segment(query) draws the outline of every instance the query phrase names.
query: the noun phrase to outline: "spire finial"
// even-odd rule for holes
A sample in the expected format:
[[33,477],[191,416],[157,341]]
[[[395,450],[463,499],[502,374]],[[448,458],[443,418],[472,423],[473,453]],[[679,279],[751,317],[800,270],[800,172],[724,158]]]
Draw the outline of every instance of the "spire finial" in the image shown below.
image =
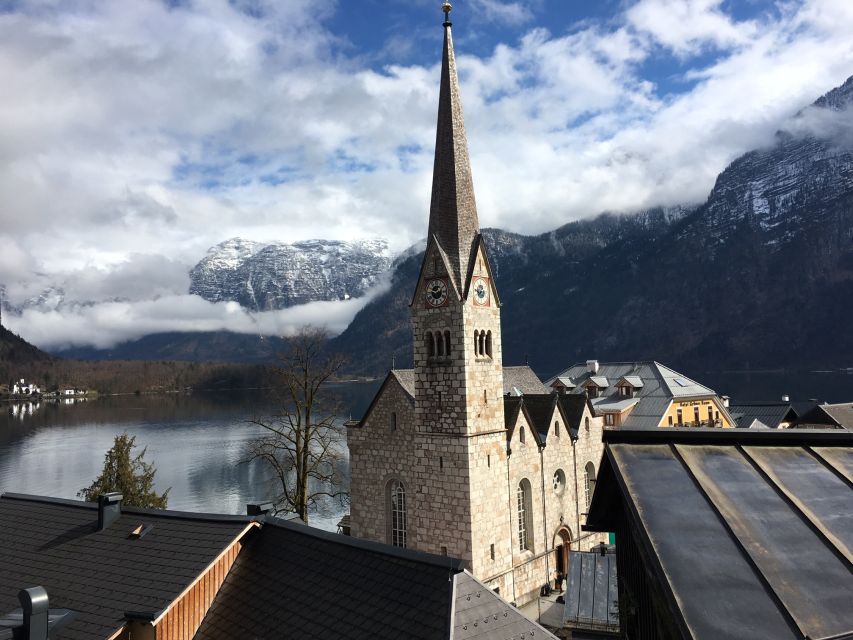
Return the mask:
[[442,6],[442,10],[445,15],[444,27],[451,26],[450,17],[450,13],[452,10],[452,6],[449,1],[445,0]]

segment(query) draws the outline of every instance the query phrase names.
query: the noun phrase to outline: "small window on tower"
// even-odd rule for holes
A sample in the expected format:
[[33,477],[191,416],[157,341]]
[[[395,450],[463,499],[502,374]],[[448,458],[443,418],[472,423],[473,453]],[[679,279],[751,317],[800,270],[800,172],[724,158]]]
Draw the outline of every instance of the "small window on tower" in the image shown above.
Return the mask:
[[486,404],[488,403],[487,390],[484,389],[483,392],[483,400],[484,404]]
[[525,428],[522,424],[520,427],[519,435],[519,439],[522,444],[524,444],[526,440],[525,432]]
[[485,348],[485,352],[488,357],[492,358],[492,332],[488,331],[486,334]]
[[426,347],[427,351],[427,355],[431,358],[435,356],[435,344],[434,337],[432,332],[427,332],[425,336]]
[[392,431],[396,431],[397,429],[397,414],[396,412],[392,412],[390,422],[390,430]]
[[495,560],[495,549],[494,544],[491,544],[490,547],[490,558],[491,560]]
[[444,335],[445,355],[450,356],[451,352],[451,341],[450,334],[449,330],[445,330]]

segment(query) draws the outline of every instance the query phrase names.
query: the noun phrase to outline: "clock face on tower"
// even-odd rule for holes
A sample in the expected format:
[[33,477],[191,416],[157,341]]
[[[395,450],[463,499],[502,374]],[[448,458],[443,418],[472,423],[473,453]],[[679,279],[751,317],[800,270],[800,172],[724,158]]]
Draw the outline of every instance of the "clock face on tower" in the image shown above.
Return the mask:
[[446,280],[436,278],[426,282],[425,294],[427,305],[431,307],[438,307],[442,306],[446,303],[448,295]]
[[472,288],[473,292],[473,300],[475,305],[486,306],[489,304],[490,296],[490,288],[487,279],[479,277],[474,280]]

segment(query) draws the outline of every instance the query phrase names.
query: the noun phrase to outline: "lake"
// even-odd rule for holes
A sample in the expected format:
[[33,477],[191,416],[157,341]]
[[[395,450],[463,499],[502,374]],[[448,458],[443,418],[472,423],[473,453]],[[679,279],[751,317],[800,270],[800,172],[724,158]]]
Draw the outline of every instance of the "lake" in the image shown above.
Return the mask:
[[[74,498],[80,489],[90,484],[102,469],[104,453],[112,446],[114,435],[125,431],[137,437],[137,444],[148,449],[146,459],[157,467],[156,486],[158,492],[170,487],[169,508],[197,512],[244,513],[246,503],[267,501],[275,494],[269,471],[259,462],[244,463],[247,443],[261,431],[247,423],[254,416],[269,415],[276,407],[275,399],[266,391],[246,391],[145,396],[111,396],[74,404],[0,405],[0,492],[15,492]],[[837,372],[685,373],[720,392],[731,396],[733,400],[779,400],[782,394],[790,394],[792,401],[813,398],[834,402],[853,400],[853,376]],[[345,407],[341,417],[361,417],[381,381],[335,385]],[[330,499],[315,507],[309,518],[311,524],[331,531],[347,508]],[[343,471],[348,478],[348,460]]]
[[[80,489],[90,484],[102,469],[105,452],[112,446],[115,435],[125,431],[136,436],[136,444],[147,449],[145,460],[156,465],[155,487],[159,492],[171,487],[168,508],[178,510],[221,513],[245,513],[246,503],[267,501],[276,493],[271,474],[261,461],[245,462],[248,442],[263,430],[247,423],[252,417],[269,415],[276,409],[276,402],[269,392],[232,392],[102,397],[84,402],[64,403],[0,404],[0,491],[74,498]],[[364,411],[378,385],[374,383],[335,385],[343,403],[354,413]],[[326,500],[309,514],[310,525],[334,531],[340,516],[349,510],[336,500]],[[347,459],[343,471],[348,479],[349,469]]]

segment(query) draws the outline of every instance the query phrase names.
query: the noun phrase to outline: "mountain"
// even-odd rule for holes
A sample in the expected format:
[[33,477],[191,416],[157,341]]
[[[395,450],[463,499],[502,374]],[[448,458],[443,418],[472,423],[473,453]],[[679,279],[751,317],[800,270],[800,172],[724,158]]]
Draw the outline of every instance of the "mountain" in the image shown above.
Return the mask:
[[27,364],[33,362],[38,362],[49,361],[53,359],[50,355],[42,351],[2,326],[0,326],[0,363],[5,364]]
[[[484,230],[502,301],[503,355],[507,365],[528,360],[540,375],[548,375],[576,361],[656,359],[685,370],[853,367],[853,332],[849,328],[853,305],[853,77],[798,114],[777,136],[774,145],[739,156],[720,174],[706,202],[699,206],[649,210],[630,215],[605,215],[568,224],[539,236],[526,236],[493,229]],[[401,254],[392,264],[389,289],[366,305],[331,346],[349,355],[353,372],[382,373],[396,357],[397,366],[410,366],[412,341],[408,309],[423,254],[422,243]],[[186,358],[227,360],[264,359],[268,343],[256,337],[227,334],[167,334],[116,347],[125,357]],[[234,292],[262,291],[240,266],[264,249],[234,241],[222,273],[241,272],[231,280]]]
[[361,296],[387,272],[391,264],[391,258],[386,241],[377,239],[348,242],[312,240],[290,244],[280,243],[258,243],[234,237],[211,248],[208,253],[190,272],[190,292],[212,302],[225,301],[236,301],[246,308],[255,311],[275,310],[318,300],[339,300]]
[[0,385],[22,377],[29,379],[34,368],[38,368],[55,362],[54,358],[0,325]]
[[[721,173],[705,204],[691,211],[647,211],[638,216],[606,216],[569,224],[549,234],[527,238],[484,229],[502,301],[503,353],[505,363],[528,362],[544,375],[586,358],[629,360],[655,358],[683,368],[736,368],[853,366],[853,333],[848,329],[853,310],[853,148],[849,130],[853,117],[853,77],[799,114],[771,147],[744,154]],[[421,258],[413,255],[394,270],[391,289],[366,306],[334,344],[367,370],[382,371],[395,353],[399,367],[411,363],[411,339],[407,310]]]
[[174,332],[151,334],[138,339],[121,343],[109,349],[100,349],[93,347],[71,347],[58,352],[63,358],[85,360],[136,360],[202,362],[222,362],[256,364],[268,363],[274,360],[276,353],[283,351],[286,344],[284,339],[273,336],[269,337],[221,331],[217,332]]

